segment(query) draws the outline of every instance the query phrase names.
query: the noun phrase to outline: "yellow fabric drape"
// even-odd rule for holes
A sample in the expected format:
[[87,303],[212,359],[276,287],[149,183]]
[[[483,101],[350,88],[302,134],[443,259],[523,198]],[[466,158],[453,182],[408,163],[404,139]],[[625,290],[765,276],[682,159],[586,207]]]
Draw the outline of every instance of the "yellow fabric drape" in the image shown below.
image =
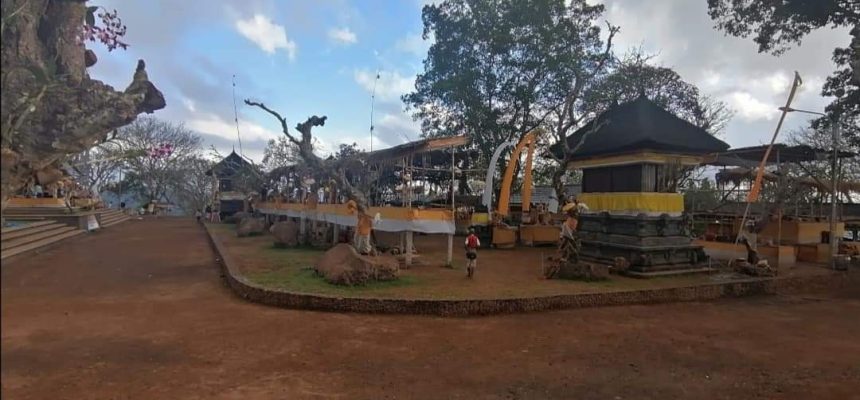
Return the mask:
[[627,192],[620,192],[616,193],[584,193],[577,196],[578,200],[583,203],[593,212],[603,211],[669,213],[679,213],[684,211],[684,206],[683,195],[675,193]]

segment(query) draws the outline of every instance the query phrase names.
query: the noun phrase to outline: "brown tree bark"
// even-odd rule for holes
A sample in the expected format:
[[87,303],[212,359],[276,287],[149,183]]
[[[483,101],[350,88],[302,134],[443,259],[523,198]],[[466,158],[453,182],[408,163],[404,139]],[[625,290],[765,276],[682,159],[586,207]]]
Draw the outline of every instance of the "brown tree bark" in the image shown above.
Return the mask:
[[8,199],[29,182],[38,171],[55,166],[62,157],[91,148],[115,129],[131,122],[142,112],[150,113],[165,106],[164,96],[148,79],[143,60],[139,61],[131,83],[124,91],[118,91],[101,81],[90,79],[86,69],[97,61],[93,53],[88,56],[85,46],[78,38],[83,26],[86,10],[85,2],[80,0],[2,0],[2,111],[0,118],[2,126],[2,210],[5,210]]
[[366,195],[363,191],[351,184],[345,175],[346,171],[345,165],[348,160],[338,159],[330,159],[324,160],[313,153],[313,142],[312,129],[317,126],[324,126],[327,117],[310,116],[305,122],[297,124],[295,128],[300,134],[300,139],[292,135],[289,131],[286,120],[277,112],[271,109],[264,104],[246,99],[245,104],[260,108],[273,116],[280,122],[283,132],[290,141],[298,147],[300,157],[308,169],[322,172],[335,182],[338,188],[344,192],[348,198],[356,202],[359,211],[363,213],[368,209],[368,203]]

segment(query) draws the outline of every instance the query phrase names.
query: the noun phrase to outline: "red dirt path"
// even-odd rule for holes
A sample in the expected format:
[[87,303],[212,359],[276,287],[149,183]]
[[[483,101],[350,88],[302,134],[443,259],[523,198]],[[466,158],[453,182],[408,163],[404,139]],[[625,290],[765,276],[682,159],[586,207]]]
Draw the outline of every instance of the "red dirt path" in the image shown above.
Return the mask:
[[837,399],[860,398],[860,284],[842,293],[746,299],[708,303],[600,308],[467,319],[322,313],[279,309],[247,303],[233,295],[223,284],[203,230],[189,220],[161,219],[129,222],[2,266],[2,397],[13,399],[219,399],[386,398],[541,399],[545,398],[620,399],[714,398]]

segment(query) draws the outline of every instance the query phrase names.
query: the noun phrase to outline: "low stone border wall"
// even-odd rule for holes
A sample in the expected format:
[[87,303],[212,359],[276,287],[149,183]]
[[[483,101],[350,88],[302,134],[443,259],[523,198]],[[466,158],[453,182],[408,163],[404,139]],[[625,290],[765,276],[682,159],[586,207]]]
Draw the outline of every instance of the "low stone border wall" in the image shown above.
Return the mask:
[[682,287],[616,292],[569,294],[528,298],[459,300],[390,299],[342,297],[297,293],[263,287],[249,281],[239,272],[238,266],[221,242],[204,224],[211,243],[219,257],[223,275],[228,285],[237,295],[251,301],[277,307],[324,311],[393,314],[410,314],[452,316],[490,315],[588,307],[699,301],[768,294],[786,294],[841,286],[848,283],[849,278],[845,272],[804,277],[760,279]]

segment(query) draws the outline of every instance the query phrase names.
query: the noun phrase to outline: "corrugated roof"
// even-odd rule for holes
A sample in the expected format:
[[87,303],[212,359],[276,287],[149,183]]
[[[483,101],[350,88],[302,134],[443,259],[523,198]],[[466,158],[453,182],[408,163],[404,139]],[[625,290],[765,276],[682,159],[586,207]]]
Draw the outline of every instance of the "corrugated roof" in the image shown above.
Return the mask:
[[461,146],[468,143],[468,138],[464,135],[453,136],[438,138],[431,138],[419,140],[368,153],[367,160],[371,162],[384,162],[398,159],[407,155],[414,154],[457,146]]
[[[832,158],[832,150],[814,148],[807,145],[788,145],[780,143],[775,143],[773,148],[768,156],[767,164],[772,164],[778,161],[791,163],[820,160],[826,160]],[[768,146],[766,145],[760,145],[733,149],[718,154],[707,164],[721,166],[734,166],[751,167],[758,166],[763,158]],[[858,155],[855,153],[845,151],[841,151],[837,153],[839,158],[849,158]]]

